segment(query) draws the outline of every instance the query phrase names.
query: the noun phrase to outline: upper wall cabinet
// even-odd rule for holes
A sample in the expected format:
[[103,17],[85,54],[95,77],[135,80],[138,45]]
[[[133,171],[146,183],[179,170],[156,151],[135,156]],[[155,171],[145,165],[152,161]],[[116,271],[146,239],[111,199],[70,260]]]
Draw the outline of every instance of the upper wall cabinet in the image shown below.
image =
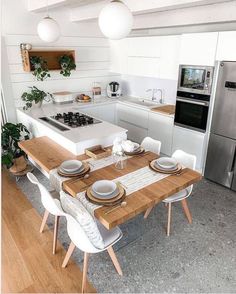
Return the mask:
[[227,32],[220,32],[219,35],[217,51],[216,56],[216,60],[223,60],[232,61],[236,61],[236,31],[231,31]]
[[216,53],[217,42],[218,36],[218,32],[213,32],[209,33],[200,33],[188,34],[184,34],[181,36],[180,57],[180,64],[199,65],[203,65],[214,66]]

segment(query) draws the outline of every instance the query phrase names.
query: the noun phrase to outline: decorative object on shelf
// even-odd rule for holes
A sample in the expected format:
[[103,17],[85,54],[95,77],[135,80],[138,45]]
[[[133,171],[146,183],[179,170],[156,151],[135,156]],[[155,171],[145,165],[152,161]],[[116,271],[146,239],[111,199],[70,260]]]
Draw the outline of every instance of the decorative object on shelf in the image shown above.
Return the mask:
[[15,124],[11,123],[7,123],[3,125],[2,130],[1,138],[2,144],[2,165],[3,165],[10,169],[11,172],[14,173],[22,171],[26,169],[27,165],[25,158],[26,157],[24,152],[19,148],[18,144],[21,140],[25,140],[29,139],[29,134],[30,134],[26,127],[21,123]]
[[26,102],[26,105],[22,108],[25,110],[29,109],[30,108],[34,105],[36,107],[41,107],[43,100],[47,102],[48,102],[51,100],[52,96],[52,94],[43,91],[38,89],[38,88],[34,86],[32,87],[28,87],[32,90],[29,92],[24,92],[21,97],[24,102]]
[[126,165],[126,160],[127,158],[124,152],[124,150],[122,146],[122,139],[118,137],[118,138],[115,139],[113,143],[112,153],[114,157],[115,163],[115,167],[118,169],[124,169]]
[[45,60],[40,56],[31,56],[30,58],[30,62],[34,71],[33,70],[33,75],[35,76],[38,81],[43,81],[47,78],[50,77],[49,71],[47,65],[47,61]]
[[72,56],[68,55],[65,54],[65,55],[60,56],[59,61],[61,68],[60,74],[61,74],[66,77],[70,76],[71,74],[71,70],[75,70],[76,69],[76,65]]
[[60,36],[60,28],[58,24],[54,19],[49,16],[48,9],[48,0],[47,1],[47,10],[46,12],[47,16],[42,19],[38,24],[37,29],[38,34],[41,40],[45,41],[46,42],[53,42],[57,41]]
[[124,38],[129,34],[132,28],[133,22],[133,16],[129,8],[122,2],[118,0],[113,0],[115,1],[112,1],[102,9],[100,13],[98,23],[99,21],[99,26],[103,34],[110,39],[116,40]]
[[32,49],[32,45],[28,43],[21,43],[20,45],[20,49],[23,50],[31,50]]
[[64,91],[60,92],[55,92],[52,94],[53,98],[53,103],[58,104],[62,104],[73,103],[74,99],[74,96],[72,92],[67,91]]
[[91,102],[91,97],[87,95],[83,94],[79,94],[76,98],[76,101],[79,102],[85,103],[90,102]]
[[97,98],[101,98],[101,84],[99,82],[95,82],[94,81],[92,90],[93,98],[95,99]]

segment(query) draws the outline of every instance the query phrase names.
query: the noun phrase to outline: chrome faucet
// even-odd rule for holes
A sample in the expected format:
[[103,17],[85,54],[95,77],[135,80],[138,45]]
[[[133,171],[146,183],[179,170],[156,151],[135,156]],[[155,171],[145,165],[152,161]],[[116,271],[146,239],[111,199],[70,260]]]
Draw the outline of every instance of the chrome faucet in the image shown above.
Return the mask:
[[156,99],[155,94],[156,93],[159,91],[161,93],[161,97],[159,101],[160,104],[163,104],[164,102],[163,96],[163,92],[162,89],[158,89],[154,88],[155,89],[149,89],[145,91],[148,92],[152,91],[152,99],[151,97],[152,101],[157,101],[157,97]]

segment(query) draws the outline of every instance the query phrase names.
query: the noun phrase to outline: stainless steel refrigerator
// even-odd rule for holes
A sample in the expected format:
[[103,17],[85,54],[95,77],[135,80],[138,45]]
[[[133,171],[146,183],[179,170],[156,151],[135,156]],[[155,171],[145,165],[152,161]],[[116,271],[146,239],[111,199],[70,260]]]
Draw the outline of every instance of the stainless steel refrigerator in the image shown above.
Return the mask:
[[225,186],[235,191],[236,191],[236,62],[221,61],[219,65],[219,69],[216,87],[215,101],[214,106],[207,155],[205,170],[205,177],[215,182]]

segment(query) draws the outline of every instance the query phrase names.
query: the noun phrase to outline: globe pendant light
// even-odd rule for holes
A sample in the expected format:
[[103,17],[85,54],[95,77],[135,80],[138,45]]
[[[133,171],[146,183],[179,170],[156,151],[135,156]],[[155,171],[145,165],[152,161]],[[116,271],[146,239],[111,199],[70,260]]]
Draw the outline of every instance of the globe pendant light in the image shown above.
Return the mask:
[[121,39],[127,37],[130,32],[132,28],[133,22],[133,16],[130,10],[125,4],[120,1],[116,0],[114,0],[103,8],[100,13],[99,18],[99,26],[103,34],[110,39],[115,40]]
[[[58,23],[53,19],[47,15],[47,16],[41,20],[38,24],[37,29],[38,34],[40,38],[41,39],[46,42],[55,42],[60,36],[60,29]],[[48,1],[47,3],[47,13],[48,15]]]

